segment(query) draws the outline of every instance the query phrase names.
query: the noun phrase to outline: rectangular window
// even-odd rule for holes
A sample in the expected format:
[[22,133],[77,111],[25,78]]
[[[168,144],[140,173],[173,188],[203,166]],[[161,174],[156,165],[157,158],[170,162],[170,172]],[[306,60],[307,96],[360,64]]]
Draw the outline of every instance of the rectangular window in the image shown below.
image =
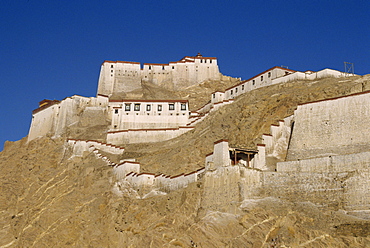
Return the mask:
[[236,88],[235,91],[236,94],[238,92],[238,88]]
[[125,111],[130,111],[131,107],[131,104],[129,103],[125,103]]
[[244,90],[244,85],[242,85],[242,90]]
[[261,76],[261,81],[263,81],[263,76]]
[[268,72],[268,78],[272,77],[271,76],[271,72]]
[[175,110],[175,106],[172,102],[170,105],[169,103],[169,110]]
[[146,111],[150,111],[151,109],[151,105],[148,104],[146,107]]
[[255,80],[253,80],[253,85],[255,85]]
[[231,95],[233,95],[233,90],[231,90]]
[[181,103],[181,110],[186,110],[186,103]]
[[140,103],[135,103],[134,106],[134,111],[140,111]]
[[162,111],[162,105],[158,105],[158,111]]
[[114,113],[117,114],[118,114],[118,109],[115,109]]

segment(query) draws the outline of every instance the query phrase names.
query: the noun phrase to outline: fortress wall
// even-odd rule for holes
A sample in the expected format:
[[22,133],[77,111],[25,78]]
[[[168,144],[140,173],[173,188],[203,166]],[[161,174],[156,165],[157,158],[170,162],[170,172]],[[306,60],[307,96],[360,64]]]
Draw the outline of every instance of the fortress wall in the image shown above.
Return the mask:
[[240,182],[240,193],[242,200],[253,198],[253,196],[258,195],[261,189],[263,176],[262,174],[263,172],[253,169],[243,167],[239,167],[240,171],[240,177],[241,175]]
[[276,166],[276,163],[280,161],[284,161],[286,157],[291,130],[291,124],[294,116],[291,116],[279,121],[279,125],[271,125],[270,130],[270,134],[266,134],[262,135],[263,144],[265,144],[266,162],[266,166],[271,170],[275,170]]
[[55,128],[54,124],[55,126],[54,120],[56,117],[57,109],[59,106],[59,104],[55,104],[43,110],[33,114],[29,132],[28,137],[28,142],[34,139],[42,136],[46,136],[48,133],[52,133]]
[[295,172],[286,172],[282,173],[278,172],[263,172],[263,182],[261,194],[266,197],[271,196],[284,199],[298,201],[309,201],[319,205],[328,206],[335,206],[342,205],[343,203],[342,197],[345,190],[342,183],[338,180],[335,180],[337,174],[321,173]]
[[219,167],[214,171],[206,171],[203,178],[203,186],[204,190],[203,193],[201,206],[206,209],[218,211],[228,211],[233,210],[240,201],[241,200],[239,183],[240,181],[240,172],[238,166],[228,166],[226,167]]
[[299,172],[322,173],[329,173],[331,172],[336,173],[348,171],[363,170],[368,170],[370,163],[370,152],[363,152],[361,153],[357,153],[344,155],[332,156],[308,159],[296,161],[292,161],[282,162],[277,163],[277,172]]
[[370,181],[369,177],[370,169],[370,152],[363,152],[354,154],[308,159],[306,160],[283,162],[278,163],[277,169],[277,173],[267,174],[264,180],[264,187],[267,187],[268,191],[272,191],[276,187],[281,187],[281,191],[280,195],[287,195],[309,200],[316,203],[323,204],[327,201],[341,204],[344,209],[349,210],[370,210],[370,197],[368,193],[370,189]]
[[266,165],[266,155],[265,148],[266,148],[264,144],[257,144],[257,148],[258,152],[251,161],[251,164],[252,168],[258,169],[261,170],[268,170],[268,168]]
[[370,137],[370,132],[363,132],[363,130],[367,130],[370,124],[370,93],[364,93],[331,100],[322,101],[298,106],[294,115],[295,121],[294,128],[287,157],[288,160],[294,160],[340,154],[347,154],[361,151],[365,151],[370,149],[369,141]]
[[193,128],[175,128],[173,129],[153,129],[131,130],[112,132],[107,132],[107,142],[115,145],[127,143],[136,143],[157,142],[167,140],[177,137]]
[[112,93],[126,92],[141,88],[141,72],[140,63],[135,62],[113,61],[106,61],[102,64],[98,84],[98,94],[109,95],[114,94]]
[[115,176],[117,181],[120,181],[124,179],[128,173],[132,172],[137,173],[141,172],[140,171],[140,163],[128,161],[124,161],[124,162],[118,165],[113,167],[113,173]]

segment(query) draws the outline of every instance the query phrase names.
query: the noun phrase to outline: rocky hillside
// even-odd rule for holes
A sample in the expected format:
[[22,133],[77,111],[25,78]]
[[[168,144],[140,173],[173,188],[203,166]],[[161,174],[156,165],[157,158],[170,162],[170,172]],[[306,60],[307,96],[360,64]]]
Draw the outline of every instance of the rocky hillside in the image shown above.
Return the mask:
[[[188,187],[165,195],[144,199],[136,199],[115,196],[112,192],[113,177],[111,168],[91,154],[83,158],[72,158],[64,139],[51,139],[46,137],[26,144],[25,139],[15,142],[7,142],[4,149],[0,154],[0,247],[202,247],[370,247],[369,221],[348,216],[344,212],[331,209],[325,209],[308,202],[297,202],[293,199],[279,199],[272,197],[250,200],[237,203],[238,209],[228,212],[212,211],[206,208],[202,197],[203,187],[202,181],[192,184]],[[143,171],[171,174],[191,171],[204,165],[204,155],[213,150],[213,142],[219,139],[229,139],[231,146],[255,148],[256,143],[260,142],[261,134],[269,131],[270,125],[287,116],[291,115],[298,104],[370,90],[370,75],[360,77],[291,82],[252,91],[241,96],[232,104],[223,107],[218,111],[212,113],[193,130],[175,139],[165,142],[146,144],[123,144],[126,148],[124,158],[136,158],[141,162]],[[205,92],[211,91],[207,85],[203,85],[203,90],[193,88],[175,93],[180,97],[196,99]],[[158,89],[148,88],[141,96],[154,97]],[[80,139],[84,132],[79,131]]]

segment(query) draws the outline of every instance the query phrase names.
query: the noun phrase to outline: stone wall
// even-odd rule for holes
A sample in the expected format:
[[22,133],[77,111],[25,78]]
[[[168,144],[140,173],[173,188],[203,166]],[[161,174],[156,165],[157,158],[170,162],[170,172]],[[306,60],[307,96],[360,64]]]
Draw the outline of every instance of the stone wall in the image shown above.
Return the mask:
[[370,132],[367,131],[370,124],[370,92],[366,92],[358,94],[301,105],[297,109],[294,114],[295,119],[293,132],[288,152],[287,159],[292,160],[302,159],[332,155],[347,154],[357,152],[366,151],[370,149]]
[[157,142],[172,139],[181,135],[193,129],[193,127],[187,127],[172,128],[162,129],[131,129],[119,131],[111,131],[107,133],[107,142],[115,145],[135,143]]

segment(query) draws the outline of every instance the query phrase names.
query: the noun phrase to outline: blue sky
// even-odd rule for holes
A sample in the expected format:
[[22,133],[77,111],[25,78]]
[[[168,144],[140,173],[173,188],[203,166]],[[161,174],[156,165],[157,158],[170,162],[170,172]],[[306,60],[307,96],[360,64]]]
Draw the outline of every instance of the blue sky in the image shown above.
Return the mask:
[[319,70],[325,68],[343,70],[343,61],[355,62],[355,72],[362,75],[370,73],[370,1],[324,1],[307,0],[295,1],[182,1],[126,1],[122,0],[101,1],[16,0],[0,2],[0,74],[1,91],[0,104],[0,151],[5,140],[18,140],[27,135],[32,115],[32,110],[38,107],[38,102],[44,99],[61,99],[76,94],[84,96],[95,96],[100,66],[104,60],[121,60],[148,63],[165,63],[178,60],[187,55],[194,56],[199,52],[206,56],[218,57],[220,70],[223,74],[247,79],[271,67],[283,65],[295,70]]

